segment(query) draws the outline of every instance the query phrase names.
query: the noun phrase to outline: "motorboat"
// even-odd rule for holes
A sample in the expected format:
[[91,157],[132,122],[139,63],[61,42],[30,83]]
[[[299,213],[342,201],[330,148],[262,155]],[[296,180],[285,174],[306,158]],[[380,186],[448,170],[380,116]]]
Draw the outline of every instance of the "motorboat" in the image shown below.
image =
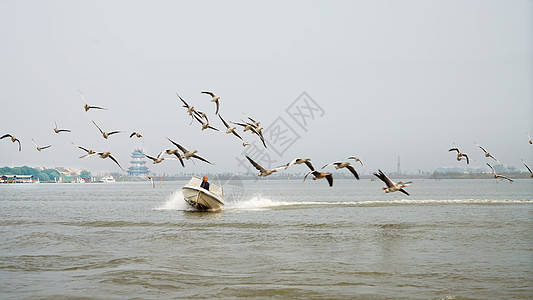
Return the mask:
[[185,201],[194,208],[200,211],[215,211],[220,210],[224,203],[224,193],[222,187],[214,183],[210,183],[209,190],[207,190],[201,187],[202,179],[197,177],[192,177],[184,187],[183,185],[182,191]]

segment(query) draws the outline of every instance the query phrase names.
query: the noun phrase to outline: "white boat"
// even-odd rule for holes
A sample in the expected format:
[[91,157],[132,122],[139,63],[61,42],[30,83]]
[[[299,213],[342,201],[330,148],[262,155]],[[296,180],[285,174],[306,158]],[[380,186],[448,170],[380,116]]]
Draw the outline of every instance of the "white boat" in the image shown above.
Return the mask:
[[101,178],[100,182],[107,183],[112,183],[116,182],[114,178],[111,176],[108,176]]
[[197,177],[192,177],[186,185],[182,189],[183,196],[185,201],[194,208],[201,211],[215,211],[220,210],[224,203],[224,193],[222,187],[214,183],[210,183],[209,190],[200,187],[203,180]]

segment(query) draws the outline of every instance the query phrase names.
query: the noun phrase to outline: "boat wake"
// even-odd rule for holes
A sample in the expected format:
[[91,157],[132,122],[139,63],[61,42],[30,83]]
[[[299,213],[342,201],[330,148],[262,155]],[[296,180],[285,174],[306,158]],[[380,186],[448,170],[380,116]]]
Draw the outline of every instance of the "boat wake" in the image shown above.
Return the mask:
[[[368,207],[391,206],[416,205],[442,205],[455,204],[457,205],[464,204],[505,205],[506,204],[533,204],[533,199],[448,199],[406,199],[384,200],[341,201],[282,201],[274,200],[260,194],[258,194],[247,200],[231,201],[227,201],[222,208],[224,210],[263,210],[272,209],[278,207],[301,206],[351,206]],[[195,210],[184,201],[183,195],[181,190],[177,190],[169,196],[163,204],[155,209],[158,210],[177,210],[188,211]]]

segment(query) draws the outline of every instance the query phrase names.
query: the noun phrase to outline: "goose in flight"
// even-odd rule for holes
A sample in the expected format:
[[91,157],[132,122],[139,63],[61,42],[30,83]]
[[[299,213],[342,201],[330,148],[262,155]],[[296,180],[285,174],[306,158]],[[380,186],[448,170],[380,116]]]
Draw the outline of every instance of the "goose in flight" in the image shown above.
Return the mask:
[[195,158],[210,164],[212,164],[212,163],[205,159],[195,154],[199,151],[198,150],[190,151],[186,149],[186,148],[175,142],[171,140],[167,137],[168,140],[177,147],[184,153],[182,157],[188,160],[192,158]]
[[236,127],[232,127],[224,120],[220,114],[218,115],[221,120],[227,129],[226,132],[226,134],[228,134],[232,133],[237,137],[243,142],[243,146],[247,146],[248,145],[236,131]]
[[201,117],[205,119],[205,122],[201,119],[195,114],[193,115],[196,120],[201,124],[202,124],[202,131],[206,129],[211,129],[216,131],[220,131],[220,130],[216,128],[211,126],[209,123],[207,116],[206,116],[204,112],[203,114],[202,112]]
[[79,148],[87,152],[87,154],[80,157],[81,158],[83,158],[95,155],[97,153],[91,149],[88,149],[78,145],[75,145]]
[[352,156],[351,156],[346,159],[352,159],[356,161],[354,162],[359,162],[364,169],[364,167],[363,163],[358,157]]
[[129,138],[133,138],[131,137],[136,136],[138,138],[143,138],[143,137],[140,133],[136,132],[132,132],[129,137]]
[[514,181],[510,178],[502,175],[497,174],[494,168],[488,163],[486,164],[489,166],[493,173],[494,178],[502,178],[507,180],[511,182],[512,182]]
[[88,105],[80,89],[79,91],[80,95],[84,103],[84,108],[86,112],[90,109],[92,108],[93,109],[97,109],[106,110],[105,108],[97,106],[92,106]]
[[489,157],[493,159],[499,164],[502,164],[492,155],[484,148],[480,145],[476,145],[485,153],[485,157]]
[[120,133],[121,131],[104,132],[94,121],[92,121],[94,125],[98,128],[102,135],[105,139],[108,139],[109,136],[113,134]]
[[246,157],[253,166],[260,172],[257,176],[264,177],[268,176],[276,172],[284,168],[277,168],[269,170],[268,170],[264,168],[256,162],[249,157],[247,155]]
[[[176,160],[179,158],[167,158],[163,157],[163,154],[166,153],[167,150],[163,150],[165,151],[160,152],[157,157],[156,157],[143,153],[144,155],[145,156],[153,161],[153,164],[158,164],[167,159]],[[182,160],[180,158],[180,160],[182,163],[183,164]]]
[[528,132],[528,140],[529,144],[533,144],[533,142],[532,138]]
[[528,170],[531,174],[531,177],[533,177],[533,172],[529,166],[524,162],[523,163]]
[[32,137],[32,141],[36,148],[39,152],[50,147],[52,146],[50,145],[48,145],[43,147],[39,147],[36,143]]
[[183,103],[184,104],[183,107],[187,109],[187,113],[191,116],[191,123],[189,124],[192,124],[193,120],[193,114],[199,115],[199,113],[195,110],[194,106],[190,106],[177,92],[176,94]]
[[201,93],[210,95],[212,97],[211,102],[215,102],[216,104],[216,110],[215,114],[217,114],[218,115],[220,103],[220,97],[216,96],[213,92],[203,91],[205,92],[201,92]]
[[353,166],[350,162],[346,162],[336,161],[338,162],[333,162],[326,165],[321,168],[323,169],[331,165],[335,165],[335,168],[338,169],[345,168],[349,170],[355,177],[358,180],[360,180],[360,178],[357,172]]
[[155,188],[155,184],[152,177],[148,175],[147,177],[151,182],[153,188]]
[[300,164],[304,163],[311,171],[314,171],[315,169],[311,162],[311,159],[309,158],[295,158],[285,165],[279,167],[277,168],[282,168],[282,167],[286,169],[287,168],[294,164]]
[[263,127],[259,128],[254,128],[253,126],[250,130],[252,131],[252,133],[257,135],[260,139],[265,148],[267,148],[267,146],[264,137],[262,133]]
[[71,130],[65,129],[59,129],[57,128],[57,124],[55,120],[54,121],[54,131],[57,135],[58,134],[61,132],[71,132]]
[[381,188],[386,192],[384,193],[390,193],[394,192],[399,191],[409,196],[409,193],[403,189],[405,187],[411,184],[413,182],[406,182],[400,181],[397,183],[394,182],[380,170],[377,171],[380,173],[374,173],[374,175],[384,182],[387,185]]
[[453,148],[449,149],[449,151],[456,151],[457,153],[457,161],[461,161],[463,156],[464,158],[465,156],[467,164],[469,164],[469,159],[466,153],[459,152],[461,151],[456,147]]
[[96,152],[95,154],[100,156],[100,158],[105,159],[105,158],[109,158],[115,162],[122,170],[123,172],[124,170],[119,163],[111,154],[111,152]]
[[20,140],[19,140],[10,134],[6,134],[1,137],[0,138],[1,139],[3,139],[7,137],[11,138],[11,140],[13,143],[18,142],[19,147],[19,151],[21,151],[21,145]]
[[325,178],[326,178],[328,182],[330,187],[334,186],[333,185],[333,178],[332,173],[325,173],[314,170],[305,175],[303,181],[305,181],[308,176],[312,174],[314,176],[313,179],[314,180]]
[[166,149],[164,150],[167,154],[171,155],[175,155],[176,157],[180,162],[183,167],[185,167],[184,164],[183,160],[183,156],[179,153],[179,149]]

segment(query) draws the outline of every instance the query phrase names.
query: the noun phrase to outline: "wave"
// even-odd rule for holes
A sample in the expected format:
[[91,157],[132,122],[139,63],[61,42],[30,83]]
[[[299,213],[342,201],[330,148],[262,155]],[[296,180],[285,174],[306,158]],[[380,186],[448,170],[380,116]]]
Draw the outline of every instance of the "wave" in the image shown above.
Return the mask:
[[[339,201],[283,201],[275,200],[258,194],[247,200],[231,201],[226,202],[222,209],[225,210],[258,210],[271,209],[277,207],[302,206],[389,206],[412,205],[433,205],[456,204],[529,204],[533,203],[533,199],[406,199],[384,200]],[[183,199],[183,195],[181,190],[177,190],[168,197],[164,203],[155,209],[158,210],[176,210],[189,211],[194,210]]]

